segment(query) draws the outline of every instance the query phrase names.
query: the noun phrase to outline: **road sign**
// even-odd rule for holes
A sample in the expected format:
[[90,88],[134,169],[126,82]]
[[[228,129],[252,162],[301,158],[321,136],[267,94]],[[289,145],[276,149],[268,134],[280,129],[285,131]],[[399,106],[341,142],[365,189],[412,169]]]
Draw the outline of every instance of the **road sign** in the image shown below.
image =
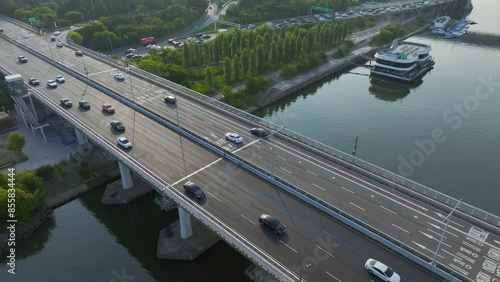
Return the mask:
[[326,7],[314,6],[312,6],[313,11],[314,10],[317,10],[322,11],[326,13],[330,13],[331,11],[331,9]]
[[35,23],[36,22],[36,18],[34,17],[30,17],[29,19],[28,17],[28,22],[31,23]]

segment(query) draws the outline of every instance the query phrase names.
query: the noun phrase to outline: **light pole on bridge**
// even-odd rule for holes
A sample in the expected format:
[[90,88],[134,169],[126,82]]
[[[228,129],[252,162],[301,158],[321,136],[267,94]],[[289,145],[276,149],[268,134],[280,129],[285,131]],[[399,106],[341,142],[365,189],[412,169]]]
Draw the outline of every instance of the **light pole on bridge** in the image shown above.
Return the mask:
[[110,44],[112,55],[113,56],[114,55],[112,42],[110,38],[108,36],[107,38]]
[[271,174],[271,178],[275,177],[274,176],[274,166],[275,160],[274,162],[275,156],[274,150],[275,144],[275,135],[281,130],[285,129],[287,127],[285,126],[284,126],[280,129],[275,131],[272,135],[272,163]]
[[444,230],[442,234],[436,250],[432,261],[431,264],[434,266],[436,266],[436,258],[439,250],[442,243],[450,221],[452,214],[455,210],[460,204],[462,200],[461,198],[459,201],[448,215],[445,219],[446,220],[446,224]]

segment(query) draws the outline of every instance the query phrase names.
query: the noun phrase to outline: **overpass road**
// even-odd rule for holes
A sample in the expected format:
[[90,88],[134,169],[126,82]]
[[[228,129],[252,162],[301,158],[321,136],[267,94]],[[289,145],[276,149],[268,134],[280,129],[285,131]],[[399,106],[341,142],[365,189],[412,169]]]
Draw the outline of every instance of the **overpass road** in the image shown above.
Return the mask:
[[[223,147],[305,190],[364,222],[432,258],[444,227],[443,219],[446,213],[416,201],[388,188],[348,171],[311,151],[296,147],[284,138],[255,139],[249,132],[250,125],[178,95],[179,124],[184,127]],[[307,257],[315,257],[314,247],[322,237],[335,239],[338,243],[345,240],[330,258],[318,263],[318,270],[311,272],[311,279],[329,281],[326,271],[342,281],[349,281],[362,270],[363,256],[374,256],[388,263],[410,281],[429,281],[433,278],[417,279],[414,271],[404,274],[404,269],[413,267],[400,259],[386,259],[361,247],[364,238],[352,243],[351,236],[337,237],[343,228],[316,211],[257,179],[193,145],[187,139],[183,141],[189,179],[198,179],[209,192],[206,207],[247,237],[253,239],[265,234],[266,239],[257,240],[257,244],[292,269]],[[19,27],[4,25],[6,34],[58,62],[83,74],[84,65],[89,72],[89,78],[108,88],[141,104],[175,122],[176,118],[176,108],[165,105],[161,100],[167,90],[127,74],[124,82],[114,81],[112,74],[120,71],[87,56],[76,57],[72,49],[65,47],[58,49],[48,41],[49,37],[40,37],[19,31]],[[178,136],[140,114],[135,114],[125,106],[113,102],[118,110],[115,116],[125,123],[129,140],[133,134],[134,149],[128,154],[153,168],[162,168],[159,172],[167,183],[178,182],[177,187],[182,185],[184,172]],[[498,258],[500,240],[497,234],[489,233],[453,217],[436,260],[473,280],[487,275],[498,280],[498,274],[490,272]],[[103,135],[112,140],[116,136],[109,129],[109,117],[104,117],[98,108],[100,104],[112,100],[105,95],[66,75],[67,82],[52,91],[41,86],[37,89],[57,101],[65,95],[75,102],[82,97],[90,101],[93,108],[88,112],[81,112],[75,107],[71,110],[81,121],[101,130]],[[25,53],[12,45],[2,41],[1,64],[27,77],[38,77],[42,83],[60,73],[56,69],[33,57],[28,56],[28,64],[18,65],[16,56]],[[283,238],[275,238],[255,227],[257,215],[263,212],[271,213],[278,216],[289,228],[289,234]],[[244,137],[244,145],[237,146],[224,141],[224,134],[229,131],[236,131]],[[339,249],[349,249],[350,254],[338,255]],[[355,256],[362,256],[362,260],[355,260]]]

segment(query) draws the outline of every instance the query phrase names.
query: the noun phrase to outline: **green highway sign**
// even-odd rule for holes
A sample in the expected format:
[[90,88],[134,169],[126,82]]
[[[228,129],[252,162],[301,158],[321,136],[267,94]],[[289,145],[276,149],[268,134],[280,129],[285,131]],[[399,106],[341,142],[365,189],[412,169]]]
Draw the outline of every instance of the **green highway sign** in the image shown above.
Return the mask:
[[331,9],[329,8],[317,6],[312,6],[313,11],[314,10],[317,10],[322,11],[327,13],[331,12]]
[[34,17],[30,17],[29,19],[28,17],[28,22],[31,23],[35,23],[36,22],[36,18]]

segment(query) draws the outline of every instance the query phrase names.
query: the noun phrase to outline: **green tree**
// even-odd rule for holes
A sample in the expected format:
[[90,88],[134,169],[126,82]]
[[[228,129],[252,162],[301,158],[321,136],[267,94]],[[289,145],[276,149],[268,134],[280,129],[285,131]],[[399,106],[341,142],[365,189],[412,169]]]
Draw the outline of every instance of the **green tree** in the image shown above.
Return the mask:
[[84,16],[81,12],[77,11],[70,11],[65,14],[65,18],[71,22],[73,24],[80,23],[84,21]]
[[247,75],[250,65],[248,49],[244,49],[242,52],[241,59],[242,71],[243,75]]
[[206,75],[205,80],[207,84],[210,89],[213,88],[214,84],[213,81],[213,77],[212,72],[210,67],[206,67]]
[[8,139],[7,149],[15,152],[19,155],[20,155],[25,145],[25,137],[18,132],[12,132],[14,133],[10,133]]
[[258,74],[257,63],[258,65],[257,59],[257,55],[254,49],[253,48],[250,52],[249,61],[250,66],[249,73],[252,75],[256,75]]
[[42,190],[43,188],[43,179],[35,174],[34,172],[26,170],[21,170],[23,171],[18,171],[16,174],[16,187],[22,189],[27,192],[32,193],[33,193],[39,189]]
[[8,179],[6,175],[1,171],[0,172],[0,188],[6,188],[8,183]]
[[231,60],[228,58],[230,57],[226,57],[225,56],[223,65],[224,67],[224,77],[225,83],[229,85],[231,82],[232,71],[231,66]]
[[235,55],[232,62],[233,66],[234,78],[237,82],[240,78],[241,72],[241,65],[240,60],[238,55]]
[[83,38],[81,34],[77,32],[73,31],[69,31],[67,34],[67,37],[72,39],[76,44],[81,45],[83,41]]
[[258,73],[263,73],[265,70],[265,53],[264,48],[262,44],[257,45],[256,60]]
[[188,67],[193,63],[192,60],[190,53],[190,50],[188,44],[184,44],[183,47],[183,61],[184,67]]

